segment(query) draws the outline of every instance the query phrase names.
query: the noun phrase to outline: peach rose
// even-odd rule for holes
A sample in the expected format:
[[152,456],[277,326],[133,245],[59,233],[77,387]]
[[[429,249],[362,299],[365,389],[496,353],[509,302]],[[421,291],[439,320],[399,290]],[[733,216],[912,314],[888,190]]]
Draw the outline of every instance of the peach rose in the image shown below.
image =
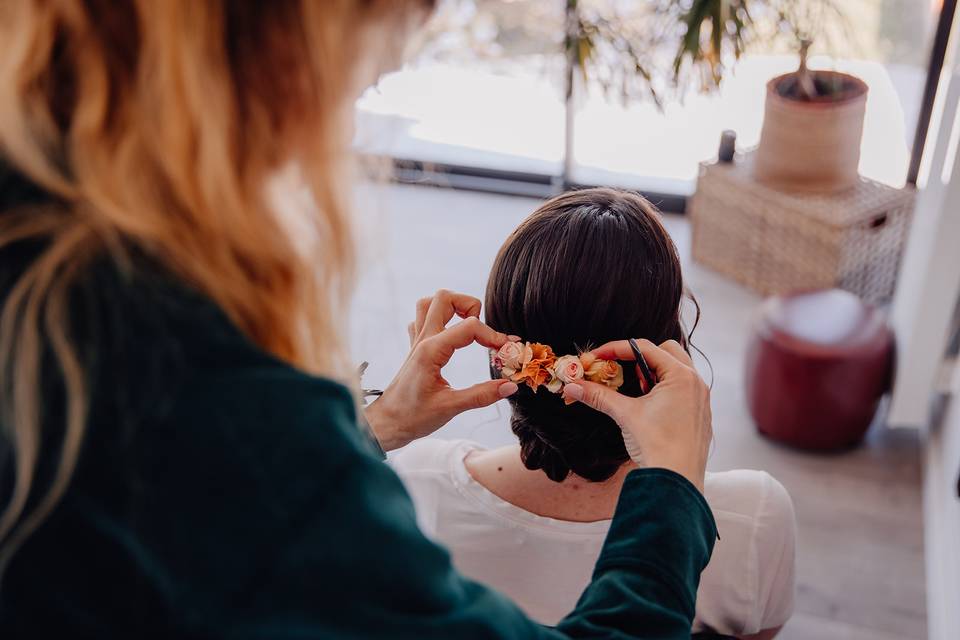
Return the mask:
[[550,379],[545,385],[548,390],[553,393],[558,393],[561,389],[563,385],[562,381],[558,378],[555,372],[552,370],[550,371],[551,375]]
[[624,383],[623,374],[623,370],[620,364],[615,361],[595,359],[585,371],[585,378],[590,381],[602,384],[614,389],[618,389]]
[[498,365],[502,368],[502,372],[507,376],[512,376],[520,369],[525,361],[529,361],[532,357],[529,347],[523,343],[519,342],[507,342],[501,347],[496,356]]
[[557,359],[554,365],[553,370],[557,378],[564,384],[570,383],[583,378],[584,374],[584,369],[579,358],[573,355],[566,355]]

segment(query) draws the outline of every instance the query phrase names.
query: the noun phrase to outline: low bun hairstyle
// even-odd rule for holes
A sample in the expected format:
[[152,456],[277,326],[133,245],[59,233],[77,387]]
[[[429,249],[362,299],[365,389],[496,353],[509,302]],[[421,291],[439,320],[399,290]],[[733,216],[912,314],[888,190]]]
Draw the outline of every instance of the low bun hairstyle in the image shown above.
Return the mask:
[[[688,348],[680,311],[684,290],[678,254],[654,207],[637,194],[600,187],[569,192],[548,200],[515,230],[500,249],[490,273],[485,300],[486,321],[493,329],[552,346],[557,356],[586,350],[612,340],[643,337],[657,344],[672,338]],[[592,481],[608,480],[628,459],[619,427],[609,417],[580,403],[565,405],[561,396],[542,389],[535,393],[525,386],[509,400],[512,409],[511,426],[520,442],[522,459],[527,469],[540,470],[557,483],[572,473]],[[632,397],[641,394],[635,366],[624,362],[624,384],[619,391]]]

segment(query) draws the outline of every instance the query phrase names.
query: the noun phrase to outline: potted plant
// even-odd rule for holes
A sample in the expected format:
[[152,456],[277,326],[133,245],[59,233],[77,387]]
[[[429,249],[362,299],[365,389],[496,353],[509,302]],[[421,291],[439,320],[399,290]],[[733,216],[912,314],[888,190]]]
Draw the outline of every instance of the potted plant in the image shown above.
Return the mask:
[[[565,40],[569,63],[566,92],[568,149],[573,132],[572,103],[574,68],[585,78],[593,75],[607,91],[617,90],[625,99],[643,91],[660,107],[666,90],[683,91],[693,74],[703,92],[717,90],[731,64],[738,60],[751,43],[762,41],[800,47],[799,69],[769,80],[761,139],[754,162],[756,179],[778,188],[831,191],[847,188],[856,182],[867,88],[859,78],[832,71],[811,71],[807,66],[807,57],[814,33],[828,40],[839,31],[842,36],[849,25],[833,0],[654,0],[648,5],[648,23],[642,35],[613,18],[582,10],[580,0],[567,0],[567,35]],[[663,81],[663,59],[656,52],[671,51],[671,75]],[[765,25],[774,25],[773,31],[766,30],[755,17],[762,13]],[[826,27],[828,20],[838,27],[832,34]]]
[[800,63],[797,71],[772,78],[767,85],[764,121],[754,163],[754,174],[758,180],[779,189],[834,192],[852,187],[859,180],[858,167],[867,93],[867,87],[863,81],[850,75],[832,71],[815,71],[808,69],[806,62],[810,41],[804,41],[801,46]]

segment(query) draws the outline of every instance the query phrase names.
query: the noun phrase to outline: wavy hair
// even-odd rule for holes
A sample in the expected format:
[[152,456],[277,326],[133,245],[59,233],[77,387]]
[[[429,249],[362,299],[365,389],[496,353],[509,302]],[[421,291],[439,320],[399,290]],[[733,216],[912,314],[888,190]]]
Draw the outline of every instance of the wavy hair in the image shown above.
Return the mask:
[[[48,194],[47,203],[1,213],[0,248],[25,240],[37,240],[45,248],[25,272],[16,274],[0,312],[0,417],[13,464],[14,490],[0,517],[0,571],[17,547],[52,510],[69,484],[83,437],[89,400],[84,362],[71,338],[67,305],[68,290],[95,258],[124,262],[131,249],[146,255],[190,287],[211,298],[255,344],[282,359],[315,374],[337,377],[347,363],[343,323],[353,282],[354,249],[348,208],[350,115],[354,98],[380,65],[397,58],[406,36],[432,5],[428,0],[61,0],[0,0],[0,159]],[[55,452],[42,451],[40,379],[44,354],[49,352],[66,394],[66,428]],[[314,205],[293,219],[279,215],[268,201],[266,185],[271,176],[295,164],[311,189]],[[46,487],[34,487],[39,459],[59,455],[53,480]]]

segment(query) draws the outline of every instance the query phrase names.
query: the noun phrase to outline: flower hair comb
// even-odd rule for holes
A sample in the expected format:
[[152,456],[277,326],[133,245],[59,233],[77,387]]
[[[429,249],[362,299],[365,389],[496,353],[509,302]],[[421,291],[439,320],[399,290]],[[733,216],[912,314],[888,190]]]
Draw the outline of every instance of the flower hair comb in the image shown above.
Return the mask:
[[[578,355],[565,355],[557,357],[550,346],[539,343],[523,342],[508,342],[495,352],[491,349],[491,374],[494,379],[499,378],[510,380],[518,384],[523,383],[535,392],[542,386],[552,393],[561,393],[564,385],[584,379],[605,385],[615,390],[622,386],[624,381],[622,366],[617,361],[600,359],[589,353],[582,353]],[[569,404],[574,401],[565,398],[565,403]]]

